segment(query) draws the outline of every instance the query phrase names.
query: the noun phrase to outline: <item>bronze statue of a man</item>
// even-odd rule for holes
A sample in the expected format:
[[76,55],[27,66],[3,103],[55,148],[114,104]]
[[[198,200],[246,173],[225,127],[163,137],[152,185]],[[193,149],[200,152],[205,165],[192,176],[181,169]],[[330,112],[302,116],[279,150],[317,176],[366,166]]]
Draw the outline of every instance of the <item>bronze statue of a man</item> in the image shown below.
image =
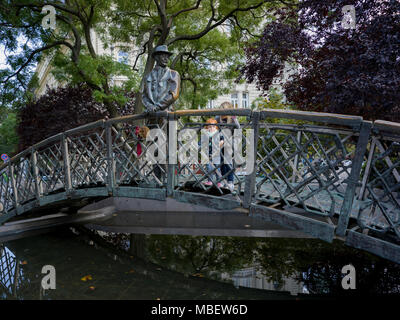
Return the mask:
[[142,101],[146,109],[146,112],[163,110],[172,108],[169,107],[179,98],[180,82],[180,76],[178,72],[167,67],[167,64],[172,53],[169,52],[166,45],[160,45],[155,48],[152,55],[156,61],[156,65],[150,73],[145,78],[142,96]]

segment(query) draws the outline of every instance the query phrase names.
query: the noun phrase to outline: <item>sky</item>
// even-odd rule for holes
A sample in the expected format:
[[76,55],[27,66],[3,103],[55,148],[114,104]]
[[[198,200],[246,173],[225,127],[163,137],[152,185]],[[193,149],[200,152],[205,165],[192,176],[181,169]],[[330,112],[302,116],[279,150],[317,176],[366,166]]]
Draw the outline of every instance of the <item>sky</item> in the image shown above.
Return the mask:
[[[0,45],[0,69],[7,67],[6,61],[7,57],[5,53],[5,46],[1,44]],[[26,42],[26,37],[25,37],[21,35],[16,39],[18,39],[19,49],[12,53],[20,53],[22,50],[21,46]],[[10,52],[7,53],[10,54]]]
[[5,61],[6,63],[6,57],[4,53],[4,46],[2,45],[0,45],[0,69],[5,68],[6,66]]

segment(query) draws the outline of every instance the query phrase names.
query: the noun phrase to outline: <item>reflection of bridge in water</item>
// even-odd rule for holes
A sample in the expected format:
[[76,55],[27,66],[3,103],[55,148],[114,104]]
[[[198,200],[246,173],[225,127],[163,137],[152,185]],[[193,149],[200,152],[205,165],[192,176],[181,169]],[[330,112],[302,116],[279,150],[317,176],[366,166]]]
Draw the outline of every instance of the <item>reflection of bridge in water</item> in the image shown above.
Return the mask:
[[[105,221],[91,220],[91,227],[122,232],[141,233],[234,235],[242,236],[315,237],[331,242],[335,238],[340,238],[350,246],[366,250],[399,263],[400,257],[400,125],[383,121],[367,122],[360,117],[295,111],[269,110],[259,112],[245,109],[229,110],[192,110],[131,116],[96,122],[51,137],[20,153],[0,169],[0,223],[4,223],[0,232],[16,233],[18,222],[5,222],[23,216],[34,220],[24,220],[32,229],[39,220],[42,226],[48,226],[48,216],[37,218],[38,213],[43,214],[69,206],[83,207],[78,215],[63,213],[53,218],[61,219],[61,223],[89,221],[91,213],[110,218]],[[218,115],[233,115],[239,117],[241,123],[243,146],[246,140],[246,129],[254,129],[256,167],[250,175],[242,175],[244,165],[233,163],[225,175],[219,175],[211,186],[204,184],[213,174],[201,163],[157,165],[148,162],[145,155],[154,148],[155,141],[145,141],[138,134],[137,126],[147,120],[149,129],[158,128],[171,132],[172,124],[177,124],[177,132],[187,129],[194,129],[199,133],[205,125],[205,118]],[[234,192],[219,186],[218,182],[225,181],[230,172],[234,175]],[[221,129],[230,128],[231,124],[219,124]],[[184,144],[178,141],[178,148]]]
[[10,297],[17,298],[17,290],[20,289],[23,278],[22,271],[20,267],[20,263],[17,259],[13,252],[6,247],[2,244],[0,244],[0,289],[1,287],[0,293],[4,296],[1,298],[6,298]]

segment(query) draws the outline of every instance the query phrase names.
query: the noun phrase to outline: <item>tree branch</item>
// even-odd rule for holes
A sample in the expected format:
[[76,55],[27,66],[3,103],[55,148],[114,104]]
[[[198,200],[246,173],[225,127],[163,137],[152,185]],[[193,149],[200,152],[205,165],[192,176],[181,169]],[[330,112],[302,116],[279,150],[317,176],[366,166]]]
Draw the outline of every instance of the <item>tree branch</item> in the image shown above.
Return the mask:
[[[188,76],[182,75],[181,80],[182,78],[182,82],[186,80],[192,83],[193,87],[193,93],[196,94],[197,90],[197,83],[192,77]],[[193,99],[194,101],[194,97],[193,95]]]
[[160,16],[163,29],[167,27],[167,19],[165,5],[165,1],[163,0],[161,0],[161,3],[158,2],[158,0],[154,0],[155,4],[156,4],[159,15]]
[[5,83],[15,76],[19,76],[17,75],[31,62],[35,55],[41,52],[52,48],[61,45],[65,45],[71,48],[72,48],[72,45],[65,41],[58,41],[38,49],[34,50],[29,56],[26,62],[15,72],[7,77],[5,80],[1,81],[0,82],[1,83]]
[[195,6],[188,8],[183,9],[171,15],[171,18],[174,18],[178,16],[179,14],[190,11],[195,10],[198,8],[202,0],[197,0],[197,2]]
[[232,16],[235,21],[236,25],[243,31],[243,30],[247,32],[250,35],[257,38],[261,38],[261,36],[260,35],[256,35],[251,32],[251,31],[247,29],[249,28],[242,27],[239,22],[236,15],[234,15]]
[[176,55],[171,64],[170,67],[172,69],[174,68],[177,62],[186,52],[181,52],[177,55]]
[[270,1],[268,0],[264,0],[259,3],[250,7],[242,8],[239,7],[234,9],[225,16],[218,21],[212,25],[212,21],[214,21],[214,9],[212,5],[212,8],[213,12],[211,17],[206,27],[200,32],[196,34],[192,35],[179,35],[171,39],[167,42],[167,46],[177,41],[184,40],[195,40],[200,38],[207,34],[210,31],[221,25],[223,23],[229,18],[233,16],[235,12],[241,12],[250,11],[258,8],[264,4],[265,3]]
[[157,42],[157,45],[163,45],[168,36],[172,23],[172,19],[167,20],[166,7],[166,0],[159,0],[161,1],[159,4],[157,0],[154,0],[155,4],[156,2],[158,12],[161,19],[162,26],[161,34]]
[[132,68],[132,70],[137,71],[139,70],[136,70],[136,65],[140,57],[141,56],[146,52],[146,48],[149,41],[147,41],[147,42],[143,44],[142,49],[143,47],[143,51],[139,53],[136,57],[134,64]]
[[298,6],[296,4],[290,3],[285,2],[287,1],[279,0],[280,2],[289,7],[293,7],[291,8]]
[[94,14],[94,7],[93,4],[90,8],[90,13],[86,21],[85,22],[82,18],[81,20],[84,27],[84,30],[86,43],[88,47],[90,55],[94,58],[98,57],[97,56],[93,46],[90,32],[91,28],[92,21]]
[[50,5],[59,10],[62,11],[69,13],[76,16],[79,16],[80,13],[79,12],[60,5],[52,2],[44,2],[46,3],[38,4],[13,4],[12,6],[19,9],[18,11],[23,8],[41,8],[46,5]]
[[78,31],[71,21],[66,17],[60,15],[56,15],[57,18],[70,26],[73,33],[74,34],[75,42],[74,46],[71,45],[70,49],[72,50],[72,58],[75,64],[76,63],[77,64],[79,59],[79,55],[81,48],[81,38]]

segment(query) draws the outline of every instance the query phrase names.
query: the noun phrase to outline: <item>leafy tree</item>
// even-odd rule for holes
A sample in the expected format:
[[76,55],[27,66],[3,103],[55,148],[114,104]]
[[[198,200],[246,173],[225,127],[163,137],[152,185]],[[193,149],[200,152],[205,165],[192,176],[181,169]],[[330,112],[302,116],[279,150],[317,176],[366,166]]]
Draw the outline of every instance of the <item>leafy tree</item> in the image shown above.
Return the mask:
[[[52,89],[48,90],[46,94],[42,96],[36,101],[30,102],[20,110],[19,117],[19,122],[17,131],[19,138],[19,150],[21,151],[51,136],[70,129],[101,119],[111,117],[111,115],[105,105],[99,102],[94,99],[92,90],[86,86],[82,85],[73,87],[69,86],[64,88]],[[123,115],[133,112],[134,99],[132,95],[127,96],[128,102],[122,109],[115,102],[115,107],[119,114]]]
[[151,260],[158,264],[165,265],[178,271],[186,273],[195,274],[200,276],[205,275],[211,276],[223,272],[232,272],[249,265],[253,259],[253,252],[257,244],[257,239],[253,238],[217,237],[213,237],[203,236],[199,237],[187,236],[165,236],[153,235],[147,239],[148,252]]
[[[117,108],[115,102],[121,106],[127,101],[122,92],[129,92],[137,82],[134,72],[124,64],[114,61],[111,56],[97,54],[94,47],[91,31],[95,26],[104,22],[113,2],[109,0],[48,1],[40,0],[31,1],[21,0],[0,0],[0,41],[6,49],[8,67],[0,71],[0,88],[3,99],[3,104],[10,104],[16,97],[25,98],[20,92],[26,92],[36,81],[31,82],[31,77],[35,64],[41,59],[48,57],[52,59],[55,67],[54,73],[58,81],[74,85],[84,83],[91,89],[97,100],[103,103],[112,117],[118,116]],[[54,31],[50,29],[46,30],[42,29],[42,20],[44,16],[41,12],[44,5],[52,5],[56,10],[56,27]],[[123,75],[129,77],[122,88],[112,84],[112,76]]]
[[277,88],[272,87],[268,90],[267,97],[259,97],[253,101],[251,108],[253,109],[256,108],[259,110],[270,109],[293,109],[296,107],[292,104],[287,102],[284,97],[282,93],[279,92]]
[[[265,27],[262,38],[248,45],[246,49],[247,63],[241,70],[249,81],[255,81],[260,88],[267,91],[271,87],[273,79],[282,75],[286,63],[296,64],[298,68],[285,84],[284,92],[290,102],[294,103],[299,109],[360,115],[367,119],[385,119],[393,121],[400,121],[400,38],[400,2],[396,0],[384,0],[380,1],[368,0],[330,0],[324,1],[306,0],[278,10],[277,19]],[[343,18],[342,9],[346,5],[354,5],[356,13],[356,29],[344,29],[341,24]]]
[[[135,43],[140,50],[138,57],[143,57],[143,64],[142,74],[147,74],[152,68],[155,62],[151,55],[155,46],[165,44],[176,54],[170,66],[181,74],[182,82],[182,93],[177,107],[195,108],[206,103],[208,99],[213,98],[225,91],[224,80],[236,77],[235,69],[243,54],[242,49],[243,42],[255,37],[262,22],[268,17],[274,14],[273,9],[283,5],[281,1],[269,0],[223,1],[205,0],[194,0],[174,1],[160,0],[132,1],[116,0],[117,7],[107,25],[109,33],[114,39],[127,43]],[[138,99],[135,112],[140,112],[142,108]]]
[[[146,242],[148,257],[152,262],[177,271],[198,276],[212,277],[219,280],[221,273],[231,273],[247,267],[255,267],[266,277],[268,281],[272,281],[280,287],[284,286],[284,277],[291,277],[304,284],[310,293],[314,294],[341,295],[370,295],[399,293],[400,287],[400,269],[399,265],[363,251],[348,247],[341,241],[336,240],[331,243],[327,243],[318,239],[218,237],[196,236],[152,235],[147,237]],[[343,266],[351,264],[356,268],[356,290],[343,290],[341,282],[344,276],[341,271]],[[109,233],[103,238],[125,250],[130,235]]]
[[[280,0],[252,0],[240,1],[190,0],[178,1],[156,0],[131,1],[125,0],[88,0],[68,1],[54,0],[50,1],[0,0],[0,24],[3,28],[0,34],[1,41],[9,52],[15,52],[7,57],[11,68],[0,71],[0,90],[8,92],[20,89],[26,90],[32,68],[41,56],[47,55],[53,58],[54,72],[58,80],[71,84],[84,83],[92,89],[97,99],[104,103],[113,118],[118,113],[113,102],[123,105],[126,101],[122,93],[133,90],[138,93],[140,79],[152,69],[154,62],[151,53],[156,45],[167,44],[176,54],[171,66],[182,74],[182,97],[180,103],[181,107],[196,107],[223,92],[223,79],[236,77],[235,67],[242,54],[242,45],[244,40],[249,40],[257,31],[261,22],[273,14],[276,7],[284,6]],[[133,68],[128,68],[125,64],[114,62],[110,56],[96,54],[91,34],[91,30],[95,30],[101,35],[106,46],[127,45],[133,43],[138,47]],[[56,31],[44,30],[41,26],[42,15],[41,10],[45,4],[54,6],[57,11],[56,21],[57,27]],[[111,80],[114,75],[126,75],[129,79],[123,89],[112,85]],[[141,100],[137,99],[135,108],[136,114],[142,111]],[[30,39],[21,46],[22,51],[16,54],[21,39]],[[143,67],[139,69],[141,59]]]
[[[345,295],[370,295],[399,293],[400,287],[399,277],[400,269],[399,265],[366,252],[345,246],[342,241],[336,240],[331,244],[317,239],[285,239],[271,238],[262,240],[257,250],[257,261],[263,274],[270,280],[283,284],[283,277],[298,275],[297,280],[303,282],[309,291],[314,294]],[[343,266],[352,264],[356,271],[356,290],[343,290],[341,282],[344,276],[341,271]]]

